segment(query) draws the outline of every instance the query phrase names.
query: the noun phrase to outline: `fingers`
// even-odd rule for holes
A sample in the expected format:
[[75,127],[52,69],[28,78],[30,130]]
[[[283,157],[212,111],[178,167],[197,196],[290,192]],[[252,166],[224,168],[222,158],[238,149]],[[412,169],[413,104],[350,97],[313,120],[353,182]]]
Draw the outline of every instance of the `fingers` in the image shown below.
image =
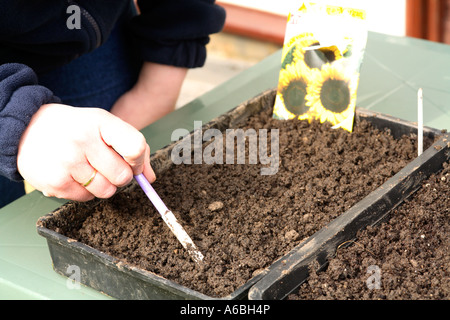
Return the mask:
[[[78,173],[74,180],[84,187],[93,195],[98,198],[108,198],[115,194],[117,187],[126,186],[133,178],[133,171],[129,164],[116,152],[111,148],[103,144],[87,152],[87,159],[89,163],[84,166],[82,174]],[[151,183],[155,181],[155,175],[153,170],[150,165],[149,160],[142,164],[144,174]],[[147,145],[143,159],[149,159],[150,149]]]
[[68,199],[76,201],[83,202],[89,201],[95,198],[95,196],[83,187],[78,184],[75,182],[73,182],[73,186],[69,188],[67,188],[62,191],[55,192],[49,191],[42,191],[43,195],[47,197],[55,197],[63,199]]
[[115,194],[117,187],[113,184],[107,179],[98,171],[94,171],[91,179],[86,183],[82,185],[82,186],[94,196],[98,198],[102,198],[104,199],[109,198]]
[[156,180],[156,176],[153,169],[150,164],[150,148],[147,144],[145,159],[149,159],[147,160],[145,160],[144,164],[143,173],[144,175],[150,183],[152,183]]
[[[104,121],[100,127],[100,138],[92,140],[90,144],[84,146],[85,159],[81,159],[70,170],[74,182],[78,186],[72,186],[72,192],[77,192],[77,198],[108,198],[115,194],[117,187],[125,186],[133,180],[133,175],[143,173],[151,183],[155,180],[155,175],[150,165],[150,148],[142,134],[133,127],[113,116],[108,118],[108,121]],[[84,188],[86,192],[78,191],[79,187]]]
[[94,199],[95,196],[88,190],[79,183],[70,177],[66,179],[60,178],[65,176],[64,172],[59,172],[56,170],[48,175],[46,180],[46,184],[41,186],[40,185],[36,186],[45,196],[50,197],[54,197],[78,201],[88,201]]
[[73,188],[83,187],[90,195],[89,197],[85,194],[82,196],[89,198],[91,198],[95,197],[100,198],[108,198],[115,194],[117,187],[106,178],[102,173],[98,171],[88,164],[82,166],[83,170],[78,170],[74,173],[72,175],[73,180],[77,186]]
[[[91,166],[97,170],[112,184],[119,187],[127,185],[133,178],[133,173],[132,169],[128,163],[116,152],[112,148],[107,146],[101,139],[98,143],[93,143],[86,151],[86,157]],[[91,172],[92,169],[86,172]]]
[[143,173],[150,182],[156,181],[155,175],[150,163],[150,148],[141,132],[114,116],[109,116],[107,121],[102,122],[100,129],[100,138],[87,146],[85,151],[86,159],[89,168],[79,167],[80,172],[73,175],[74,180],[82,185],[91,179],[91,175],[97,170],[94,178],[85,188],[95,196],[99,198],[108,198],[114,194],[117,188],[129,184],[133,178],[133,175]]
[[133,176],[144,172],[144,174],[149,180],[154,181],[155,179],[155,175],[150,165],[150,148],[141,132],[137,130],[132,126],[116,117],[111,115],[111,120],[102,124],[100,131],[101,136],[105,144],[113,148],[126,162],[131,167]]

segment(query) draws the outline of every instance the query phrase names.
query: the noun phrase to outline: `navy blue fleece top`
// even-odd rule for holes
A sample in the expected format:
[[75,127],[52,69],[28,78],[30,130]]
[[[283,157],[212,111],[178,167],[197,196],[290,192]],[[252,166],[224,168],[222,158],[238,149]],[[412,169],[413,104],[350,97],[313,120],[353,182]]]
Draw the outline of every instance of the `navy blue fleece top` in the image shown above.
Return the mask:
[[[0,0],[0,174],[16,181],[23,180],[17,169],[17,155],[19,141],[31,118],[41,105],[61,101],[48,89],[39,85],[37,76],[69,62],[83,54],[90,52],[105,42],[117,21],[131,6],[131,0],[32,0]],[[225,18],[225,11],[212,0],[138,0],[139,14],[129,21],[127,28],[143,60],[164,64],[190,68],[203,66],[206,58],[206,45],[209,41],[209,35],[218,32],[222,29]],[[70,5],[76,5],[80,10],[80,28],[67,28],[67,21],[75,11],[67,10]]]

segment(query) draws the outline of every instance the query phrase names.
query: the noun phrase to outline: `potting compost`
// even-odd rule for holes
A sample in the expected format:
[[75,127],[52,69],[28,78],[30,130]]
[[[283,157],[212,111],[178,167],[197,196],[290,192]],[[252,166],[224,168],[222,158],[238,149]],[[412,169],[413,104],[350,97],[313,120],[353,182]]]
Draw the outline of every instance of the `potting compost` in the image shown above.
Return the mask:
[[371,227],[359,232],[356,239],[352,241],[350,247],[337,249],[336,258],[330,259],[327,271],[315,272],[316,268],[312,268],[309,279],[294,293],[287,297],[292,300],[303,299],[368,299],[437,300],[450,298],[450,237],[450,163],[444,163],[443,170],[438,174],[434,174],[427,180],[422,183],[421,189],[388,215],[389,220],[379,226]]
[[[364,120],[357,123],[351,133],[342,129],[331,129],[330,124],[311,121],[273,119],[271,107],[260,114],[251,117],[240,127],[258,129],[279,129],[279,171],[273,175],[260,175],[261,164],[183,164],[170,166],[163,174],[159,174],[153,186],[165,203],[170,204],[171,209],[205,257],[202,268],[196,265],[164,223],[141,189],[119,193],[107,201],[102,201],[87,215],[74,214],[55,221],[48,227],[71,238],[88,245],[129,264],[152,272],[165,278],[213,297],[223,297],[242,285],[287,252],[366,196],[401,169],[417,155],[417,142],[415,137],[403,136],[399,139],[394,139],[389,131],[376,129]],[[430,141],[426,140],[425,147],[430,146]]]

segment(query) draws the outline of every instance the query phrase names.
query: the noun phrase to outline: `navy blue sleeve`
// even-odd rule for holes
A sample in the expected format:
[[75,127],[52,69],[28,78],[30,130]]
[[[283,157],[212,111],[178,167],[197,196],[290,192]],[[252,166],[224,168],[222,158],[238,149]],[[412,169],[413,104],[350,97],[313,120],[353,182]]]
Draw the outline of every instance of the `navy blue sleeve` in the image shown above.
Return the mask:
[[61,102],[50,90],[37,84],[38,82],[35,72],[30,68],[22,64],[13,63],[0,65],[0,174],[12,180],[18,181],[23,180],[17,169],[17,157],[19,141],[34,114],[43,104],[57,102]]
[[222,31],[226,14],[223,8],[215,4],[215,0],[156,0],[152,1],[138,0],[140,14],[131,21],[131,28],[137,40],[143,60],[177,66],[191,68],[203,66],[206,59],[206,45],[209,41],[209,35]]

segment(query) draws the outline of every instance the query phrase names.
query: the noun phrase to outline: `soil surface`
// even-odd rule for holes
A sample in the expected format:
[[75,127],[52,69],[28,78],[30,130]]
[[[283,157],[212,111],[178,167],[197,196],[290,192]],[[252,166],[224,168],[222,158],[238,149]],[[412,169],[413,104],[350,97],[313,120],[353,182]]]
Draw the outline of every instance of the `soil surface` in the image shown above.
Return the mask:
[[335,258],[331,259],[327,270],[322,272],[312,272],[309,278],[296,293],[288,296],[289,300],[302,299],[390,299],[425,300],[450,299],[450,166],[447,162],[440,174],[431,176],[423,185],[421,189],[396,209],[391,212],[389,220],[376,227],[371,227],[359,232],[357,239],[350,247],[339,249]]
[[279,129],[279,169],[275,175],[260,175],[261,164],[210,164],[174,165],[166,172],[158,176],[154,188],[179,220],[205,257],[204,265],[200,267],[195,264],[163,222],[160,216],[140,189],[126,193],[119,193],[110,200],[101,202],[85,221],[72,221],[69,226],[67,222],[61,222],[57,228],[59,232],[136,266],[153,272],[182,285],[213,297],[223,297],[230,294],[306,238],[310,236],[378,187],[416,157],[416,139],[405,136],[395,141],[388,131],[382,131],[372,128],[370,124],[364,121],[355,126],[353,133],[338,129],[331,129],[328,124],[294,120],[273,120],[270,109],[260,115],[252,117],[241,127],[256,129]]

